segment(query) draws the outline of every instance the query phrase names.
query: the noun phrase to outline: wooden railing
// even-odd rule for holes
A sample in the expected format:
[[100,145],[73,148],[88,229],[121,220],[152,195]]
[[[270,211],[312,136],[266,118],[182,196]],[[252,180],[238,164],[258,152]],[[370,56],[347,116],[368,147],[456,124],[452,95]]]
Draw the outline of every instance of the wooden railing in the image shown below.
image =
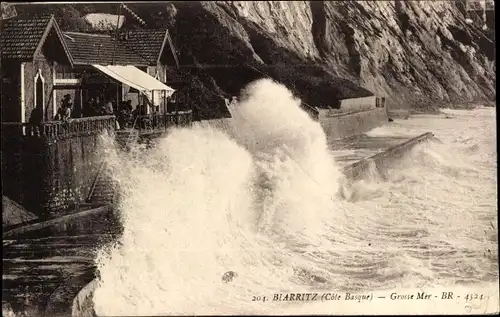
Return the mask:
[[99,133],[105,130],[115,130],[115,116],[101,116],[71,119],[68,121],[49,121],[36,125],[29,123],[24,123],[2,122],[2,130],[3,138],[16,137],[40,137],[50,139],[54,139]]
[[154,114],[137,116],[134,128],[138,129],[140,132],[145,131],[154,131],[165,130],[173,126],[185,126],[189,125],[192,121],[192,110],[186,111],[180,111],[172,113],[161,114]]

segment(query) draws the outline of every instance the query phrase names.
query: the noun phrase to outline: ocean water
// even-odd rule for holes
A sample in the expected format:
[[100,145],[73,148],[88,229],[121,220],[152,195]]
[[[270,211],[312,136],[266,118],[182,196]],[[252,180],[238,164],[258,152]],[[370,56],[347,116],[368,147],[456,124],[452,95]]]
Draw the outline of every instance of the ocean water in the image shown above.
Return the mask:
[[[125,230],[118,244],[102,249],[96,260],[100,277],[93,298],[96,314],[104,316],[115,315],[290,314],[392,313],[449,312],[494,311],[498,309],[498,262],[496,148],[495,109],[480,107],[472,111],[444,110],[447,115],[417,116],[369,131],[368,136],[414,136],[431,130],[441,142],[427,142],[416,146],[401,160],[381,175],[375,170],[364,179],[353,184],[346,183],[321,127],[299,108],[299,103],[284,86],[262,79],[248,87],[224,132],[206,125],[174,130],[147,153],[138,148],[127,154],[121,153],[107,140],[107,160],[121,188],[120,216]],[[474,291],[488,298],[487,302],[462,303],[458,298],[453,305],[443,303],[399,302],[380,299],[378,303],[358,300],[320,301],[277,301],[274,294],[299,293],[338,293],[345,299],[346,294],[373,294],[388,294],[394,290],[406,293],[424,289],[429,292],[452,291],[465,295]],[[233,279],[223,280],[228,271]]]

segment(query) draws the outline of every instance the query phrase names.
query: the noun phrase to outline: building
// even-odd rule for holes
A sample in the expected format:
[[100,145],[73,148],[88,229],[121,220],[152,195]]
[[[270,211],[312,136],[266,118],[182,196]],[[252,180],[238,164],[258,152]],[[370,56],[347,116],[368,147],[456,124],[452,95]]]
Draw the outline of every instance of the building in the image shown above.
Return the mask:
[[[166,85],[166,60],[163,53],[168,42],[167,31],[137,31],[124,37],[120,40],[110,35],[62,32],[53,16],[44,16],[33,18],[14,17],[4,21],[2,37],[2,122],[28,122],[34,110],[43,113],[43,121],[52,121],[64,95],[71,95],[73,104],[73,117],[81,117],[86,115],[90,100],[98,97],[102,100],[112,100],[117,107],[123,100],[131,100],[133,105],[146,104],[147,114],[153,109],[166,113],[167,98],[175,91]],[[150,37],[145,37],[144,33],[149,33]]]
[[[141,71],[145,71],[148,63],[142,58],[130,49],[126,47],[109,35],[99,34],[92,34],[69,32],[64,32],[64,40],[69,49],[70,53],[74,59],[74,63],[73,67],[69,68],[63,65],[57,70],[63,75],[66,80],[65,93],[75,94],[75,100],[81,100],[81,103],[75,103],[75,111],[77,115],[81,114],[85,115],[85,109],[91,99],[117,100],[120,101],[129,99],[128,92],[131,90],[129,85],[125,85],[120,81],[106,73],[98,69],[99,66],[107,67],[111,65],[115,66],[124,66],[131,65]],[[134,107],[139,103],[139,92],[135,90],[135,98]]]
[[[147,62],[147,66],[145,70],[148,74],[165,83],[175,85],[178,84],[167,77],[167,68],[179,68],[179,63],[175,49],[168,30],[131,29],[120,32],[118,36],[121,43],[132,50]],[[153,97],[156,104],[163,106],[160,93],[158,92]],[[175,109],[169,109],[172,111]]]
[[[150,52],[146,50],[147,43],[129,41],[111,35],[62,32],[52,15],[35,17],[11,17],[2,21],[1,55],[2,163],[2,178],[6,186],[3,195],[21,205],[41,219],[63,214],[98,197],[96,188],[106,188],[108,184],[100,187],[96,185],[100,179],[104,156],[102,147],[97,146],[101,133],[106,130],[116,130],[121,119],[121,127],[132,127],[116,133],[117,141],[125,135],[125,144],[136,140],[128,136],[138,136],[143,141],[166,132],[169,127],[189,125],[192,119],[192,111],[167,113],[167,98],[175,91],[165,84],[166,78],[162,52],[167,44],[164,30],[160,44],[151,43]],[[137,104],[145,105],[148,112],[153,109],[164,114],[133,114],[133,125],[119,113],[90,112],[90,100],[98,97],[102,100],[114,101],[118,109],[122,100],[135,98]],[[53,120],[64,95],[70,95],[73,103],[72,120],[68,122]]]
[[56,65],[62,65],[70,70],[73,66],[73,60],[63,38],[63,34],[59,28],[53,16],[44,16],[30,19],[19,17],[12,18],[4,21],[3,26],[1,43],[2,47],[1,63],[2,86],[1,90],[2,122],[26,122],[34,111],[41,111],[45,120],[50,120],[57,109],[57,102],[55,88],[59,75],[55,70]]

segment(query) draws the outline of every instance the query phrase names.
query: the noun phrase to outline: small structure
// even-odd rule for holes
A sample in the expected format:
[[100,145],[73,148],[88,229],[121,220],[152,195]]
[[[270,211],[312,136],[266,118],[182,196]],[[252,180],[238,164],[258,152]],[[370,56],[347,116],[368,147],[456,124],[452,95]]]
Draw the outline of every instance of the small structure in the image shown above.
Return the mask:
[[[74,75],[81,79],[79,83],[82,93],[82,112],[91,100],[100,99],[115,100],[117,108],[122,101],[130,100],[133,110],[139,105],[146,105],[144,114],[149,114],[155,110],[165,109],[166,99],[175,91],[162,82],[160,76],[153,77],[148,73],[149,61],[142,57],[124,43],[109,35],[65,32],[65,40],[75,61]],[[164,114],[168,111],[160,111]]]
[[63,38],[63,34],[59,28],[53,16],[40,16],[42,17],[28,19],[20,17],[11,18],[3,22],[2,40],[1,45],[2,50],[1,57],[2,65],[1,69],[2,79],[1,97],[2,109],[2,122],[27,122],[32,114],[37,112],[42,113],[42,121],[51,120],[57,109],[57,100],[54,86],[59,78],[55,70],[56,65],[69,69],[73,68],[73,59]]
[[[179,62],[170,36],[168,30],[132,29],[134,30],[126,30],[119,33],[119,39],[121,43],[132,50],[138,55],[142,57],[147,62],[146,72],[155,78],[165,83],[169,83],[169,78],[167,78],[167,69],[170,67],[179,67]],[[154,104],[160,104],[160,111],[173,112],[179,109],[169,109],[167,105],[163,104],[163,97],[158,93],[154,93],[151,97]]]
[[[166,31],[155,32],[153,37],[161,33],[163,37],[161,44],[153,41],[152,50],[146,51],[148,43],[137,40],[127,44],[109,35],[91,34],[68,32],[62,33],[52,15],[29,19],[20,17],[12,18],[5,21],[2,39],[2,122],[29,122],[32,113],[41,113],[42,121],[51,121],[56,114],[60,101],[58,96],[71,95],[73,103],[72,118],[101,115],[87,111],[91,100],[113,100],[115,112],[123,101],[130,100],[134,109],[138,105],[145,105],[144,115],[153,112],[166,113],[167,99],[175,90],[166,85],[166,72],[162,53],[167,41]],[[146,59],[129,47],[135,47]],[[138,39],[140,33],[136,33],[134,38]],[[149,75],[154,72],[154,76]]]

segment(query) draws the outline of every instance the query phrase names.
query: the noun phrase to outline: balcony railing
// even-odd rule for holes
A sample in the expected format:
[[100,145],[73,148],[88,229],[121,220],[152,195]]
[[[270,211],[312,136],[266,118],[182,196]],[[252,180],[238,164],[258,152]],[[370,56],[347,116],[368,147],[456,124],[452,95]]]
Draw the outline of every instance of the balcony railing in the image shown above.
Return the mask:
[[[51,140],[82,135],[98,134],[106,130],[116,130],[116,121],[121,119],[111,115],[109,116],[100,116],[71,119],[67,122],[61,121],[47,121],[37,125],[31,123],[5,122],[2,123],[2,139],[25,137],[37,137]],[[192,110],[187,111],[179,111],[174,113],[142,115],[135,118],[130,118],[124,122],[120,122],[120,128],[131,128],[133,127],[141,132],[146,132],[163,131],[173,126],[186,126],[190,124],[192,120]]]
[[127,120],[118,120],[122,122],[120,125],[124,128],[134,128],[139,130],[139,132],[158,131],[166,130],[170,127],[175,126],[185,126],[189,125],[192,121],[192,111],[190,110],[188,111],[180,111],[172,113],[168,113],[164,114],[160,113],[158,114],[140,115],[136,117],[132,117]]
[[3,138],[36,137],[45,138],[50,140],[81,135],[86,135],[99,133],[105,130],[115,130],[115,116],[106,116],[90,117],[71,119],[68,121],[47,121],[39,124],[10,122],[2,122],[2,130]]

